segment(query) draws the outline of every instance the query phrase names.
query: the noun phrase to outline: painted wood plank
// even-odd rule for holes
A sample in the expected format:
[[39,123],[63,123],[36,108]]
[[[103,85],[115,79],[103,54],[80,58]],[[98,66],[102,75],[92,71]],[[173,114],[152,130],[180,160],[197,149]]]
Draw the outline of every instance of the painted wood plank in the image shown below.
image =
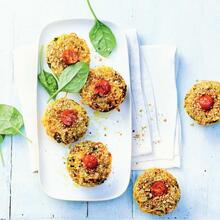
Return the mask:
[[[6,137],[3,143],[0,147],[2,148],[2,152],[4,159],[4,167],[0,162],[0,193],[1,197],[0,204],[0,218],[7,219],[9,218],[10,197],[10,193],[11,171],[11,152],[12,144],[11,137]],[[11,87],[12,77],[11,58],[11,54],[7,52],[3,51],[0,51],[0,58],[1,62],[0,69],[1,76],[0,85],[1,90],[0,95],[0,103],[7,104],[11,104]],[[10,47],[10,42],[8,42],[8,47]]]
[[89,218],[112,219],[131,219],[132,217],[132,189],[133,185],[131,180],[130,183],[125,193],[121,196],[115,199],[109,201],[101,202],[90,202],[88,208],[88,214]]
[[[7,104],[11,104],[11,85],[12,79],[11,56],[10,51],[12,47],[13,32],[12,13],[9,6],[11,2],[10,0],[8,2],[4,1],[0,1],[0,9],[4,8],[4,10],[1,10],[0,17],[0,24],[2,32],[0,36],[0,40],[1,44],[0,49],[0,74],[1,78],[0,83],[0,103]],[[0,204],[0,219],[9,219],[10,193],[11,169],[11,138],[7,136],[1,146],[5,164],[3,167],[0,162],[0,193],[1,197]],[[5,17],[7,19],[7,23],[6,21]]]
[[40,184],[38,174],[31,173],[29,166],[30,161],[28,159],[28,149],[26,141],[22,137],[16,136],[18,137],[13,138],[13,146],[12,153],[13,151],[12,162],[12,181],[11,190],[12,194],[11,201],[11,213],[12,219],[22,218],[26,219],[30,219],[37,218],[35,219],[54,218],[66,218],[79,219],[82,217],[86,217],[87,213],[87,204],[84,202],[70,202],[58,200],[53,199],[48,197],[43,191]]

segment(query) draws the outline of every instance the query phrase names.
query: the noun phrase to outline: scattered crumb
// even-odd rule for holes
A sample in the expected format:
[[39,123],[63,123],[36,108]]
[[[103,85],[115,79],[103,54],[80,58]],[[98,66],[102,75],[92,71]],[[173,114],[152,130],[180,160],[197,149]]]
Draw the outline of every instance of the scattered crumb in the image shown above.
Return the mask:
[[162,141],[160,140],[155,140],[154,139],[153,144],[158,144]]
[[144,130],[148,127],[145,125],[144,126],[143,125],[141,129]]
[[140,138],[140,134],[136,134],[133,136],[135,139],[139,139]]
[[165,119],[163,119],[164,122],[168,122],[167,121],[166,117]]
[[107,136],[106,132],[104,135],[105,136]]
[[194,126],[196,124],[192,123],[191,122],[190,126]]

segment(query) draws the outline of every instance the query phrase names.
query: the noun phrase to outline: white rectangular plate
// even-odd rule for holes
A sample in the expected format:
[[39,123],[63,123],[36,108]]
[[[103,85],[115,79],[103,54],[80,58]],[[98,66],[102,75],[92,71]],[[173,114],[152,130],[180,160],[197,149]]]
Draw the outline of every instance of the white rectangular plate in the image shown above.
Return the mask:
[[[120,112],[115,110],[109,113],[99,113],[95,112],[87,106],[84,106],[89,114],[90,120],[89,127],[86,135],[80,141],[85,140],[100,141],[107,144],[108,148],[112,155],[112,171],[108,179],[102,184],[98,186],[89,188],[77,186],[71,179],[67,171],[65,162],[68,154],[68,147],[57,143],[46,135],[45,129],[42,125],[41,120],[44,112],[47,106],[48,95],[42,87],[38,84],[38,122],[40,178],[44,191],[51,197],[64,200],[81,201],[92,201],[107,200],[115,198],[121,195],[126,189],[129,183],[130,178],[131,160],[131,112],[130,89],[130,80],[129,73],[128,52],[126,38],[124,34],[117,26],[109,22],[105,22],[113,31],[117,40],[117,47],[108,58],[101,58],[94,50],[90,43],[89,36],[89,31],[94,24],[94,20],[82,19],[74,19],[55,22],[50,24],[43,29],[40,37],[39,46],[44,45],[44,49],[51,39],[64,33],[69,33],[74,32],[80,37],[85,39],[91,50],[91,62],[90,67],[102,65],[109,65],[119,72],[124,78],[128,87],[127,97],[120,107]],[[81,97],[77,94],[69,94],[69,97],[79,102]],[[45,52],[44,53],[44,69],[50,71],[46,63]],[[59,94],[60,97],[65,94]]]

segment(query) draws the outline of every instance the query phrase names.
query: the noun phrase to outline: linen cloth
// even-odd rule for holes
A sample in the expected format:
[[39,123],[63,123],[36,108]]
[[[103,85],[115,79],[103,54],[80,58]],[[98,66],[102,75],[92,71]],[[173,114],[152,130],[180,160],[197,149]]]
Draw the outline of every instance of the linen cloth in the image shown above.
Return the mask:
[[[172,45],[147,45],[139,46],[138,38],[136,30],[127,30],[126,32],[129,50],[130,70],[132,86],[131,88],[133,100],[133,105],[139,103],[138,107],[134,107],[132,113],[134,133],[133,134],[132,141],[133,146],[132,165],[132,170],[142,170],[151,167],[160,167],[165,168],[180,167],[181,130],[181,126],[180,121],[177,104],[176,73],[175,63],[176,53],[176,47]],[[141,133],[136,134],[135,128],[140,131],[144,122],[148,122],[148,126],[145,135]],[[142,115],[139,114],[141,108],[145,110],[143,112],[141,109]],[[140,138],[139,143],[135,138]]]

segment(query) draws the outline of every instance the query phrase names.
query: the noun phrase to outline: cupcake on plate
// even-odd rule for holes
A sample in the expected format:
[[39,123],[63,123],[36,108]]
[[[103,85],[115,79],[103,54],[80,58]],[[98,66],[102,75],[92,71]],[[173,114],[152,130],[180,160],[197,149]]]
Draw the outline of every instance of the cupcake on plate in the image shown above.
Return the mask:
[[220,119],[220,83],[216,81],[200,81],[192,87],[190,91],[186,94],[184,106],[186,111],[192,119],[194,119],[198,124],[203,125],[209,125],[218,122]]
[[55,75],[59,76],[60,74],[66,67],[79,61],[82,61],[88,64],[90,63],[90,51],[85,40],[80,38],[75,33],[72,33],[68,34],[64,34],[58,37],[55,37],[52,41],[51,40],[47,46],[46,53],[47,62],[49,66]]
[[133,191],[133,195],[141,211],[151,214],[162,216],[171,212],[176,208],[177,204],[180,199],[180,189],[178,184],[176,178],[164,169],[155,168],[151,168],[144,171],[137,179],[134,185]]
[[89,119],[86,111],[84,108],[74,101],[70,99],[66,98],[60,98],[55,101],[50,103],[47,108],[44,114],[43,119],[43,124],[45,128],[48,135],[53,138],[59,143],[62,143],[67,144],[75,142],[85,134],[87,130]]
[[67,169],[72,180],[76,183],[81,186],[91,187],[102,184],[108,177],[111,171],[112,163],[112,157],[106,146],[100,142],[86,141],[79,143],[70,149],[67,160]]
[[114,109],[118,109],[120,104],[124,101],[126,95],[126,91],[127,87],[125,82],[121,75],[114,70],[113,68],[106,66],[101,66],[90,70],[90,72],[86,83],[81,92],[82,101],[93,109],[102,112],[107,112]]

